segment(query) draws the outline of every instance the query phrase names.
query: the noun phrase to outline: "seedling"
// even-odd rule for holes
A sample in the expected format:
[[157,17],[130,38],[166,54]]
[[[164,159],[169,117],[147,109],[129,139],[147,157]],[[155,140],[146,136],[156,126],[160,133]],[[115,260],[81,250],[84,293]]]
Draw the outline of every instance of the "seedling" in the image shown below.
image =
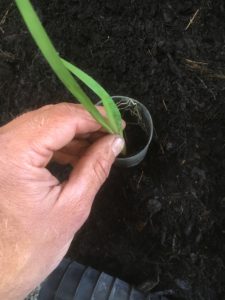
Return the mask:
[[[29,0],[15,0],[18,8],[23,18],[25,23],[37,45],[54,72],[65,86],[71,93],[85,108],[94,118],[99,123],[110,133],[117,134],[123,137],[122,121],[120,111],[108,93],[92,78],[84,72],[75,66],[60,57],[38,17]],[[94,92],[100,99],[105,109],[107,117],[103,117],[72,75],[73,74]]]

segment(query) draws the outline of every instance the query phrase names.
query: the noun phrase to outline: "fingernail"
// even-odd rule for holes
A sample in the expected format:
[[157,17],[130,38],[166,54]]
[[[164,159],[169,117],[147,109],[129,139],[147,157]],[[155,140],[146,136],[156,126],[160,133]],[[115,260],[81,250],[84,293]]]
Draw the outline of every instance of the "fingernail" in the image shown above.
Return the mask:
[[112,145],[112,150],[115,156],[118,156],[121,152],[124,146],[124,141],[121,137],[117,137],[117,139],[116,137]]

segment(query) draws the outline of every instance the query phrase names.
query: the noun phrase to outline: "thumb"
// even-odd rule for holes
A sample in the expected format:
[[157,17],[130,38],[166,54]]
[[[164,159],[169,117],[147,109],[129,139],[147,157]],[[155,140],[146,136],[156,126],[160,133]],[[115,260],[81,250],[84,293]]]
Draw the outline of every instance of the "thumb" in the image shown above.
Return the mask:
[[75,205],[75,209],[78,209],[77,205],[82,206],[78,208],[80,209],[87,208],[88,212],[89,212],[91,206],[95,196],[101,186],[107,178],[109,174],[112,165],[116,157],[122,150],[124,145],[124,141],[121,137],[113,135],[106,135],[93,144],[87,151],[77,164],[72,172],[68,181],[64,187],[60,199],[62,201],[71,202]]

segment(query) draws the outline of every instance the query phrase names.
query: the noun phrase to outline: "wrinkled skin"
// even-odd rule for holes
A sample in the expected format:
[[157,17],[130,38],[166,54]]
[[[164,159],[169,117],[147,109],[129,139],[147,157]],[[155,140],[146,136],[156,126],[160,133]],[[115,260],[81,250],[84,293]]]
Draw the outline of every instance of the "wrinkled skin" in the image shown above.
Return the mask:
[[[123,147],[123,140],[114,135],[107,135],[103,133],[100,126],[80,105],[61,103],[61,104],[45,106],[40,109],[24,114],[6,125],[0,128],[0,237],[0,299],[17,300],[24,299],[27,294],[46,278],[59,263],[66,253],[74,235],[84,223],[89,214],[94,197],[108,175],[112,164]],[[46,168],[51,159],[63,164],[71,163],[74,168],[67,182],[60,183]]]

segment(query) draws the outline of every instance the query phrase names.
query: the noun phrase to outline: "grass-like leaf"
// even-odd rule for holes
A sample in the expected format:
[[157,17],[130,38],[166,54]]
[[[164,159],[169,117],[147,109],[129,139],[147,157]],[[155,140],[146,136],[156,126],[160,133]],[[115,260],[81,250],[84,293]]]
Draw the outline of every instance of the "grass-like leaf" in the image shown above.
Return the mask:
[[109,122],[115,132],[120,133],[121,136],[122,134],[121,115],[115,103],[105,89],[97,82],[91,77],[83,71],[74,65],[64,59],[62,59],[62,61],[66,68],[73,74],[89,87],[101,100],[105,108]]
[[[40,21],[29,0],[15,0],[18,8],[33,38],[47,61],[55,73],[62,82],[71,93],[86,109],[108,132],[113,133],[122,134],[122,124],[121,117],[119,111],[117,107],[109,95],[94,81],[91,77],[79,70],[79,74],[85,80],[80,79],[95,92],[99,95],[105,107],[107,114],[108,119],[104,118],[99,112],[88,96],[85,93],[71,74],[67,69],[58,54]],[[78,78],[80,77],[75,74]]]

